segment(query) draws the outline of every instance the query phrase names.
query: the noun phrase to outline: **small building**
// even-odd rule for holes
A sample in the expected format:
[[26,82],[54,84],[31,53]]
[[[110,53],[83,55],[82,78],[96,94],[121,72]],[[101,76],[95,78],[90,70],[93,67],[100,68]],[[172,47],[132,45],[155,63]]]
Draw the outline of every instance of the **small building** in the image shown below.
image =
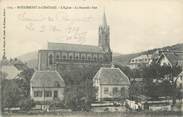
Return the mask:
[[123,98],[123,99],[128,97],[129,95],[128,91],[130,84],[129,78],[118,68],[107,68],[101,67],[94,77],[93,80],[93,86],[95,87],[96,91],[96,97],[97,101],[110,100],[120,99]]
[[64,93],[65,83],[60,74],[56,71],[36,71],[33,75],[31,80],[30,83],[30,94],[31,98],[35,101],[42,102],[46,102],[53,101],[55,99],[63,100],[64,96]]
[[128,67],[130,67],[132,69],[137,69],[143,66],[147,66],[150,65],[150,64],[152,60],[152,55],[150,54],[143,54],[145,55],[141,55],[133,58],[129,61]]

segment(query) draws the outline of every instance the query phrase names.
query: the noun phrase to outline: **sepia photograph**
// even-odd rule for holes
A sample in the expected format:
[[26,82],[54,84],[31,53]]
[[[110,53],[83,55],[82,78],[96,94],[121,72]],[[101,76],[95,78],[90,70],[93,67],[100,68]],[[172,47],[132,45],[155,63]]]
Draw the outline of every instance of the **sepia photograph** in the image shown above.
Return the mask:
[[12,0],[0,0],[0,100],[0,117],[183,117],[183,0]]

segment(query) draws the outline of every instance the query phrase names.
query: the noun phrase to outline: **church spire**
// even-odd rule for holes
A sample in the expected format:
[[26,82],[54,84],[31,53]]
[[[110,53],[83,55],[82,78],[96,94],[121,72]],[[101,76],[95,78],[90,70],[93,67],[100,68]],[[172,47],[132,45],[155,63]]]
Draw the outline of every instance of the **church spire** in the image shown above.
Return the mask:
[[106,52],[110,52],[110,29],[108,25],[107,26],[107,21],[105,12],[103,12],[102,23],[99,27],[99,47],[100,47]]
[[103,27],[107,27],[107,21],[105,12],[104,10],[103,16],[102,25]]

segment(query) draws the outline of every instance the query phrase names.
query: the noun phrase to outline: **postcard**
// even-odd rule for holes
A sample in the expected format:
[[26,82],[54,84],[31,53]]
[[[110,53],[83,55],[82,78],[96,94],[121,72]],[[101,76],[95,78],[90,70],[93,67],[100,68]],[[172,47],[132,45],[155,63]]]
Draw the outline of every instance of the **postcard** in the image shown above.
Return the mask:
[[183,110],[183,25],[183,4],[182,0],[38,0],[1,0],[0,3],[0,37],[0,85],[1,89],[0,104],[0,116],[5,117],[16,117],[39,116],[52,117],[56,116],[75,117],[82,117],[86,116],[91,117],[111,117],[116,116],[127,117],[149,117],[147,116],[159,117],[172,116],[181,117]]

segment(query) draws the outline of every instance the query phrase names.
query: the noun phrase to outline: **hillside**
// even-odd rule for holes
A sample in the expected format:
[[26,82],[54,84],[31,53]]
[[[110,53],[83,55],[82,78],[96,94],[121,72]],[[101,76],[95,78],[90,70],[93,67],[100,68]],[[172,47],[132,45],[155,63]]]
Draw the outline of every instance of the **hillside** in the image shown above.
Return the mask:
[[146,54],[151,54],[155,52],[157,50],[168,50],[179,51],[183,51],[183,43],[179,43],[181,44],[171,45],[173,46],[168,46],[161,48],[157,48],[141,52],[132,54],[121,55],[117,56],[113,56],[113,63],[115,64],[119,64],[124,65],[124,66],[128,64],[130,60],[131,59],[139,55]]
[[[173,45],[172,46],[168,46],[161,48],[157,48],[141,52],[137,53],[129,54],[123,54],[115,53],[114,51],[113,56],[113,63],[116,64],[127,65],[131,58],[135,57],[139,55],[146,54],[151,54],[157,50],[163,49],[164,50],[168,50],[166,49],[170,50],[179,51],[183,51],[183,43],[179,44]],[[37,68],[37,52],[35,51],[33,52],[32,52],[22,55],[18,57],[17,58],[27,63],[29,67],[33,68]]]
[[38,54],[37,56],[37,51],[33,51],[35,52],[30,52],[17,57],[19,59],[23,62],[27,63],[28,67],[36,69],[37,67],[37,60]]

